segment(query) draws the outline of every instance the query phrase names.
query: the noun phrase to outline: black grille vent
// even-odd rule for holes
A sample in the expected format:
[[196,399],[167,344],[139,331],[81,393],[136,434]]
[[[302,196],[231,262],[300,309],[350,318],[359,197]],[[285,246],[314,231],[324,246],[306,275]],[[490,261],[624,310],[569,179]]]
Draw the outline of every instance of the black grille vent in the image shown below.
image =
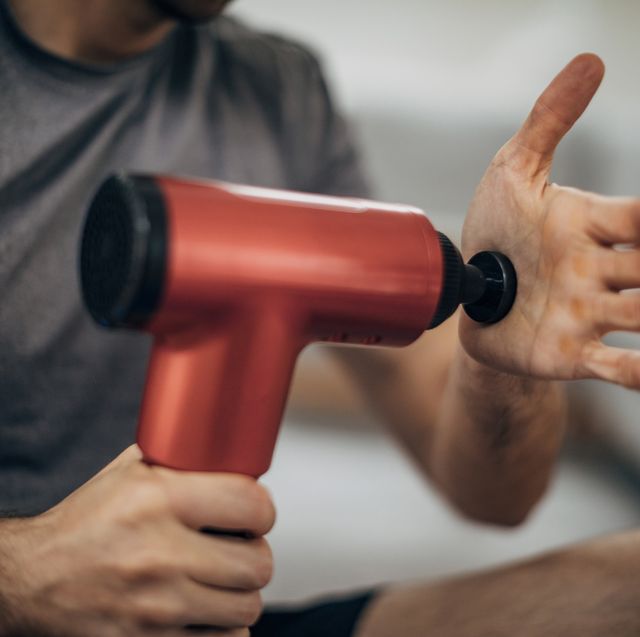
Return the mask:
[[87,308],[97,322],[105,326],[138,326],[146,322],[159,303],[164,277],[166,246],[166,222],[162,196],[154,182],[148,178],[115,175],[107,179],[97,192],[90,206],[83,233],[80,260],[82,294]]

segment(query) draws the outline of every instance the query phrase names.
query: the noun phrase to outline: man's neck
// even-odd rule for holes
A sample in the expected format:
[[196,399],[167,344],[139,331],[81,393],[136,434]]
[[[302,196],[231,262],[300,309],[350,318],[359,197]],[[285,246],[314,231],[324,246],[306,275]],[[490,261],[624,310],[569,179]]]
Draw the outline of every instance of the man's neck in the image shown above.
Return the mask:
[[43,48],[62,57],[76,61],[97,64],[115,63],[144,52],[160,42],[172,28],[174,23],[153,9],[153,5],[145,0],[9,0],[9,4],[21,28],[34,41]]

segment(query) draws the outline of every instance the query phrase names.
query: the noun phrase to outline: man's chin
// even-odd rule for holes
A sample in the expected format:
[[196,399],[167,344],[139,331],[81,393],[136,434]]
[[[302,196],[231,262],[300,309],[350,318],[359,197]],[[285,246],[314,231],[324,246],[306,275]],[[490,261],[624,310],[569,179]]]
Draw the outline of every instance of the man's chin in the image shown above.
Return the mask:
[[170,18],[183,23],[199,23],[209,21],[220,15],[231,0],[149,0],[150,3],[161,13]]

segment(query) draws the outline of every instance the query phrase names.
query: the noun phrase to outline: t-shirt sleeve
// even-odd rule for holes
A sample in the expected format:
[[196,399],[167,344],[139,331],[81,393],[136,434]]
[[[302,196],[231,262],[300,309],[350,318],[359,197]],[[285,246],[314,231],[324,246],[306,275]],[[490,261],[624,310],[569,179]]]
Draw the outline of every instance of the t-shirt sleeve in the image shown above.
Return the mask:
[[371,197],[371,190],[354,134],[348,122],[336,105],[318,58],[305,47],[288,42],[289,54],[285,65],[282,100],[285,146],[290,169],[295,181],[292,187],[303,191],[342,196]]
[[295,190],[343,196],[370,197],[370,189],[353,132],[335,103],[317,56],[304,44],[275,34],[256,32],[233,20],[224,20],[219,23],[217,29],[221,50],[220,63],[237,91],[239,85],[245,82],[251,87],[253,103],[261,112],[272,132],[285,168],[287,187]]

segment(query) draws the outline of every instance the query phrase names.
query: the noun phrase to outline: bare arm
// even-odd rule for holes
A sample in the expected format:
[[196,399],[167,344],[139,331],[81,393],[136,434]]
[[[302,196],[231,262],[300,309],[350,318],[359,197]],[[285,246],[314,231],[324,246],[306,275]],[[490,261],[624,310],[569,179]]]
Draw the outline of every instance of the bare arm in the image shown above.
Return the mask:
[[545,491],[563,437],[565,416],[564,393],[556,384],[501,373],[477,363],[467,355],[457,342],[457,320],[453,319],[434,331],[426,333],[414,345],[401,350],[333,348],[335,355],[350,371],[371,406],[391,428],[422,471],[426,473],[460,512],[471,518],[500,525],[511,525],[521,522]]
[[[640,286],[640,200],[604,197],[548,183],[555,148],[586,108],[601,82],[605,68],[595,55],[581,55],[568,64],[541,95],[519,132],[497,153],[479,185],[464,224],[462,246],[466,259],[479,250],[499,250],[511,258],[518,273],[518,292],[513,310],[501,323],[481,327],[462,315],[459,332],[464,349],[455,345],[455,326],[445,326],[425,336],[405,353],[344,351],[337,354],[359,378],[362,387],[426,472],[464,513],[482,520],[510,524],[521,520],[545,489],[562,436],[566,410],[561,389],[550,381],[599,378],[640,390],[640,355],[636,352],[608,347],[601,342],[603,335],[615,330],[640,331],[640,296],[620,293]],[[617,245],[634,246],[621,252]]]
[[[272,554],[263,536],[274,522],[274,508],[265,490],[251,478],[229,474],[199,474],[173,471],[144,464],[136,447],[132,447],[62,502],[41,515],[30,518],[0,520],[0,637],[139,637],[155,635],[177,636],[186,634],[185,625],[216,626],[215,634],[227,637],[246,637],[261,611],[260,590],[271,577]],[[199,533],[203,527],[250,533],[247,539]]]

